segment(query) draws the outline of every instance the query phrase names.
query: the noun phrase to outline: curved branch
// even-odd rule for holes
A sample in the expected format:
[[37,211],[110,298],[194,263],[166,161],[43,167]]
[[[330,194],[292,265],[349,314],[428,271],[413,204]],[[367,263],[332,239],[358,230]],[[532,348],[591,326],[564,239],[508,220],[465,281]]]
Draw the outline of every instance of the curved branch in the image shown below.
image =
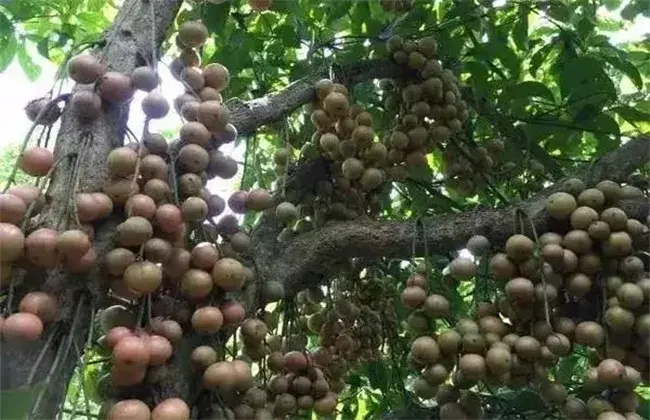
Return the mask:
[[259,98],[244,102],[236,99],[231,100],[227,102],[230,112],[230,121],[237,129],[240,134],[251,134],[258,128],[264,125],[279,121],[299,107],[315,99],[314,85],[318,80],[329,77],[338,82],[348,85],[379,78],[399,77],[404,74],[404,69],[387,59],[375,59],[339,65],[333,65],[332,68],[324,67],[289,85],[281,91]]
[[[384,257],[409,258],[416,229],[413,221],[384,221],[354,220],[341,222],[331,222],[322,228],[299,235],[281,246],[273,246],[274,251],[255,261],[260,266],[267,268],[267,272],[260,273],[263,279],[282,281],[289,295],[305,287],[320,283],[328,276],[336,272],[338,266],[351,257]],[[501,246],[509,236],[515,232],[515,212],[517,208],[524,210],[532,219],[538,231],[547,231],[551,222],[545,212],[545,199],[559,188],[555,186],[516,206],[500,209],[486,209],[431,217],[423,219],[429,251],[435,253],[444,253],[460,249],[472,235],[479,234],[486,236],[494,246]],[[584,177],[591,183],[610,177],[619,180],[635,168],[649,161],[650,138],[638,138],[628,142],[596,163]],[[650,209],[650,203],[644,199],[622,201],[618,204],[630,217],[644,220]],[[416,240],[416,252],[421,256],[424,249],[423,237]]]

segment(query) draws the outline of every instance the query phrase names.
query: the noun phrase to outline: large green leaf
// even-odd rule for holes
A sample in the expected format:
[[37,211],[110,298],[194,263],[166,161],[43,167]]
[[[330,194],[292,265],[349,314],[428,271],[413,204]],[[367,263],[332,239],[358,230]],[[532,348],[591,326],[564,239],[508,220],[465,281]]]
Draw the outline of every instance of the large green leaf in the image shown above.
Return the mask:
[[19,44],[16,53],[19,62],[23,70],[29,79],[32,81],[36,80],[41,74],[41,67],[34,63],[30,55],[26,50],[26,45],[24,41],[23,43]]
[[615,68],[627,76],[634,84],[638,89],[643,89],[643,79],[639,71],[635,65],[629,60],[612,56],[604,56],[604,59],[609,63]]
[[521,50],[527,50],[529,46],[528,29],[529,29],[528,22],[528,17],[530,9],[526,6],[521,5],[518,10],[517,19],[514,25],[512,31],[512,37],[513,41],[517,47]]
[[633,107],[624,104],[612,108],[611,111],[617,114],[622,118],[632,124],[643,121],[650,121],[650,113],[644,112]]
[[564,60],[557,63],[560,70],[559,84],[563,97],[569,98],[570,102],[580,100],[583,104],[587,102],[599,104],[605,101],[615,99],[617,95],[616,89],[613,83],[604,70],[604,63],[594,57],[582,56],[568,59],[565,55]]
[[548,86],[540,82],[534,81],[527,81],[512,85],[505,88],[500,96],[500,100],[506,103],[511,100],[516,99],[536,97],[547,99],[550,102],[554,102],[554,96]]
[[220,4],[205,3],[204,10],[202,19],[209,31],[214,35],[218,35],[223,33],[226,24],[228,20],[231,3],[230,0]]
[[521,60],[506,44],[499,42],[486,42],[478,45],[471,50],[470,49],[470,54],[486,62],[491,63],[497,58],[504,67],[509,71],[513,78],[517,79],[519,77]]

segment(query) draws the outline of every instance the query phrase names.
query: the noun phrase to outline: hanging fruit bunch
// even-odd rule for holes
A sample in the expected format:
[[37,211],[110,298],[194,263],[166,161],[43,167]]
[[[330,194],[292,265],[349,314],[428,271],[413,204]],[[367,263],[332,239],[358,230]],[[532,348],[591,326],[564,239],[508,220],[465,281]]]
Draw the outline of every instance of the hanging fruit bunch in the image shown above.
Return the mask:
[[[489,282],[490,290],[497,289],[492,301],[477,302],[473,318],[453,319],[449,300],[441,294],[427,294],[426,284],[418,273],[412,274],[402,295],[403,304],[415,311],[409,321],[414,337],[408,358],[419,374],[413,385],[413,392],[423,400],[436,399],[443,419],[464,417],[479,418],[482,412],[480,397],[469,389],[477,383],[518,388],[534,383],[547,404],[558,407],[568,418],[637,418],[638,397],[633,391],[639,384],[649,382],[648,352],[650,288],[649,263],[646,253],[648,225],[629,217],[619,205],[620,200],[643,196],[638,188],[604,180],[590,189],[578,178],[563,182],[562,190],[547,197],[546,212],[551,219],[547,232],[519,233],[508,237],[503,250],[492,254],[490,242],[480,234],[470,238],[466,246],[475,258],[457,257],[449,265],[450,275],[458,281]],[[581,393],[589,396],[586,401],[552,379],[551,370],[561,358],[574,352],[579,347],[590,348],[593,367],[587,371]],[[434,334],[430,328],[430,321],[451,321],[454,327]],[[477,267],[478,263],[489,266],[491,278],[479,277]]]
[[403,67],[412,76],[404,81],[383,80],[381,85],[385,93],[385,109],[397,111],[395,125],[383,140],[388,149],[388,162],[391,166],[389,172],[393,180],[401,180],[408,176],[410,169],[428,165],[427,155],[434,152],[441,153],[445,181],[449,187],[463,195],[473,194],[477,186],[485,184],[484,176],[494,167],[498,155],[503,152],[503,143],[495,138],[481,145],[470,142],[463,130],[463,124],[470,118],[467,103],[462,99],[459,81],[450,69],[446,69],[437,57],[438,45],[435,38],[429,36],[416,40],[405,40],[396,34],[387,40],[387,48],[392,60]]

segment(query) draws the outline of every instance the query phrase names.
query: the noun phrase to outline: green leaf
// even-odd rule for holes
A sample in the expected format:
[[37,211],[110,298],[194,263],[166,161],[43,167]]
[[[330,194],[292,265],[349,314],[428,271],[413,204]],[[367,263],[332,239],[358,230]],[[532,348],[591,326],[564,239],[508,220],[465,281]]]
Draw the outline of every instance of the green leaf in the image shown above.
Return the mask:
[[386,389],[389,381],[388,374],[388,370],[385,364],[382,360],[368,362],[366,366],[366,371],[369,382],[372,387],[378,389]]
[[585,39],[592,33],[595,26],[593,21],[592,20],[587,18],[586,16],[579,21],[576,25],[577,32],[580,37],[580,38]]
[[227,21],[230,15],[229,14],[231,2],[227,1],[220,4],[215,4],[209,3],[204,5],[204,10],[202,19],[209,31],[214,35],[222,34]]
[[569,98],[573,101],[580,100],[583,105],[589,102],[602,104],[607,99],[615,100],[617,96],[616,89],[613,83],[604,70],[603,62],[593,57],[584,56],[573,58],[569,58],[563,56],[564,61],[559,61],[559,69],[560,73],[559,82],[560,90],[563,96]]
[[520,6],[518,13],[517,20],[512,30],[512,37],[513,41],[517,47],[521,50],[528,50],[529,46],[528,29],[529,28],[528,21],[529,8]]
[[622,118],[632,124],[642,121],[650,121],[650,114],[639,110],[633,107],[626,105],[621,105],[610,109],[611,111],[616,113]]
[[542,63],[546,60],[552,49],[554,48],[555,44],[554,42],[549,42],[535,52],[531,57],[529,65],[529,71],[532,76],[536,76],[536,75],[540,68]]
[[489,42],[480,44],[470,50],[469,54],[481,59],[487,63],[491,63],[495,58],[499,60],[503,67],[507,68],[515,79],[519,77],[520,68],[520,60],[516,54],[504,43],[498,42]]
[[570,20],[571,13],[571,9],[566,5],[558,1],[548,2],[547,14],[552,18],[557,20],[561,22],[565,22]]
[[536,97],[547,99],[551,102],[554,102],[554,96],[550,89],[543,83],[535,81],[526,81],[518,84],[507,86],[500,95],[500,100],[506,102],[514,99]]
[[643,89],[643,79],[639,71],[635,65],[629,60],[612,56],[604,56],[603,58],[615,68],[627,76],[634,84],[639,90]]
[[622,2],[622,0],[603,0],[602,3],[607,9],[611,11],[619,8]]
[[21,419],[27,417],[33,405],[40,394],[44,389],[44,384],[38,384],[30,387],[23,387],[12,389],[8,389],[0,391],[0,401],[3,401],[0,405],[0,418],[5,419]]
[[25,42],[24,42],[18,46],[17,51],[17,57],[20,64],[27,77],[32,81],[36,80],[40,76],[41,72],[41,67],[34,63],[32,59],[26,50]]
[[18,43],[14,36],[11,36],[7,38],[2,38],[0,45],[0,72],[4,71],[11,63],[13,59],[16,52]]
[[49,53],[49,38],[47,37],[42,38],[37,44],[37,50],[44,58],[48,59],[50,58]]

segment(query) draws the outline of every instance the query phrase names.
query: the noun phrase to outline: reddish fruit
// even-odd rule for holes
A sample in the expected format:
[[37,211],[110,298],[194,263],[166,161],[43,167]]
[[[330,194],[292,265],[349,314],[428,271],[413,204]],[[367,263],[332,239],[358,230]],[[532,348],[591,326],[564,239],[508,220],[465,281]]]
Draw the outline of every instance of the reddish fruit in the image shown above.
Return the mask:
[[17,226],[7,223],[0,223],[0,262],[11,262],[16,260],[22,256],[25,248],[25,238],[22,231]]
[[98,90],[101,97],[105,100],[112,103],[119,103],[130,99],[134,93],[134,89],[130,77],[120,72],[106,72],[98,82]]
[[18,225],[26,214],[27,207],[21,198],[12,194],[0,194],[0,222],[3,222]]
[[285,367],[292,372],[297,373],[303,370],[307,367],[307,359],[304,354],[298,351],[290,351],[284,355],[284,359]]
[[[137,385],[144,381],[146,374],[146,366],[134,365],[120,365],[114,364],[111,369],[111,384],[115,387],[127,387]],[[125,417],[116,417],[122,419]],[[144,418],[148,420],[148,417]]]
[[83,55],[79,55],[72,58],[68,61],[67,66],[68,73],[71,79],[80,84],[89,84],[95,82],[100,77],[106,73],[107,69],[107,65],[102,63],[95,57],[84,53]]
[[190,410],[187,404],[181,398],[168,398],[168,399],[161,401],[153,410],[151,414],[151,420],[189,420],[190,416]]
[[143,340],[140,338],[132,335],[123,338],[114,346],[112,354],[112,361],[116,364],[136,366],[142,366],[147,365],[150,359],[149,351]]
[[56,246],[57,233],[55,230],[47,228],[41,228],[29,234],[25,240],[25,253],[28,261],[36,266],[44,268],[55,268],[61,261],[62,257]]
[[214,334],[220,330],[223,324],[223,316],[218,308],[210,306],[206,306],[197,309],[193,314],[191,320],[192,326],[197,333],[202,334]]
[[59,315],[59,302],[55,297],[46,293],[39,291],[34,291],[26,294],[21,300],[19,306],[19,312],[31,313],[37,316],[45,323],[51,322],[57,319]]
[[164,364],[172,356],[173,350],[172,345],[168,339],[162,336],[158,335],[152,335],[144,338],[144,342],[149,351],[150,356],[149,365],[155,366]]
[[118,342],[124,338],[133,336],[132,331],[126,327],[119,326],[111,329],[107,332],[106,337],[106,343],[109,348],[114,348]]
[[9,341],[35,341],[40,337],[43,331],[43,324],[40,318],[31,313],[19,312],[8,316],[4,321],[2,325],[2,336]]
[[142,194],[136,194],[128,198],[125,204],[125,209],[127,216],[131,217],[134,216],[139,216],[149,220],[153,218],[156,211],[156,204],[152,198],[146,195]]
[[154,216],[154,220],[157,226],[165,233],[173,233],[178,231],[182,224],[182,215],[180,209],[176,206],[172,204],[163,204],[157,208]]
[[84,255],[78,258],[68,258],[65,260],[65,264],[69,271],[73,273],[83,273],[87,272],[95,266],[97,256],[96,255],[94,248],[90,248]]
[[222,304],[219,308],[223,316],[224,321],[224,325],[232,325],[237,326],[241,324],[244,320],[246,316],[245,309],[242,304],[236,301],[230,301]]
[[43,176],[47,174],[51,168],[54,162],[54,155],[50,150],[40,147],[33,147],[26,150],[20,157],[18,164],[19,168],[29,175],[34,176]]

